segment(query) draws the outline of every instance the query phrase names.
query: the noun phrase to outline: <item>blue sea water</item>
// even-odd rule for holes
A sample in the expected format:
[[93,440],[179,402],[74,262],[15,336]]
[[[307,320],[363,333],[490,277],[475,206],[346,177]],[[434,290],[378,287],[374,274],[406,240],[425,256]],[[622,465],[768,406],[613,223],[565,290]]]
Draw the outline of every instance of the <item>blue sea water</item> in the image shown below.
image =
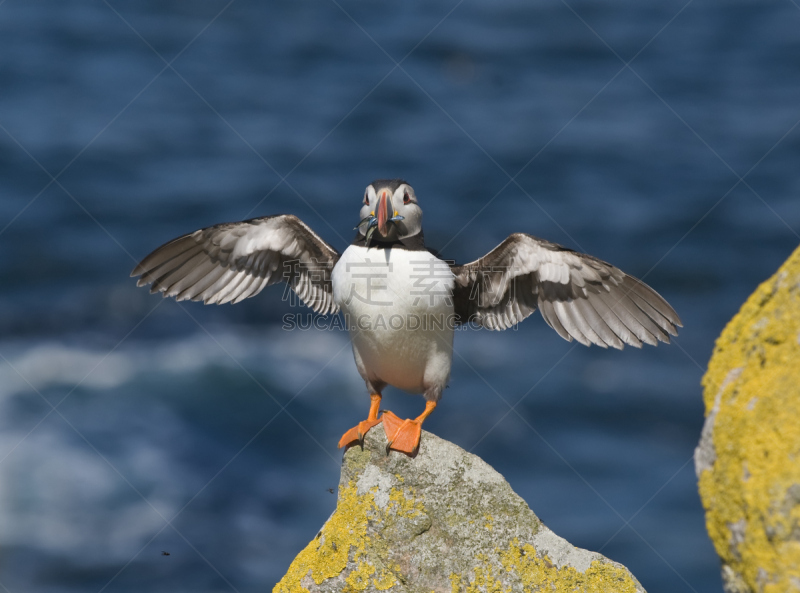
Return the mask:
[[[649,592],[721,592],[718,559],[708,539],[691,459],[703,421],[700,379],[717,335],[750,293],[791,253],[799,241],[800,77],[800,8],[792,2],[682,0],[633,4],[608,0],[361,2],[354,0],[148,2],[0,0],[0,585],[11,593],[268,591],[333,510],[341,457],[337,438],[367,412],[368,400],[342,331],[283,331],[281,317],[293,312],[276,286],[237,306],[180,305],[138,289],[128,275],[136,260],[170,238],[214,223],[282,212],[296,213],[340,251],[349,243],[364,188],[375,177],[404,177],[414,186],[424,209],[427,243],[460,262],[478,258],[515,230],[528,232],[598,256],[651,284],[674,305],[686,325],[672,345],[610,352],[566,343],[536,315],[511,332],[459,332],[451,386],[425,428],[479,455],[499,470],[548,526],[577,546],[598,551],[630,568]],[[422,400],[387,389],[385,405],[401,415],[418,415]]]

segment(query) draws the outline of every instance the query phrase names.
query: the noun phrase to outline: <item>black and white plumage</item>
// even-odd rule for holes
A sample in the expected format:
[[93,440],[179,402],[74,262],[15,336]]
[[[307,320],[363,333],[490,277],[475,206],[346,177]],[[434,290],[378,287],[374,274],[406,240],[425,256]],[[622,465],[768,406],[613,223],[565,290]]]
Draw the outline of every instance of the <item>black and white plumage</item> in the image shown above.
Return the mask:
[[202,301],[206,304],[236,303],[259,293],[265,287],[283,281],[288,282],[299,298],[316,312],[324,314],[338,312],[338,307],[334,303],[330,279],[331,271],[340,255],[294,215],[278,215],[258,218],[236,223],[225,223],[205,228],[177,238],[159,247],[133,269],[131,276],[141,276],[136,286],[152,284],[151,291],[182,300]]
[[644,283],[602,260],[523,233],[515,233],[482,258],[466,265],[452,267],[457,282],[454,292],[455,310],[460,320],[469,320],[491,330],[504,330],[522,321],[538,308],[546,322],[566,340],[620,349],[626,344],[640,348],[643,342],[654,346],[659,341],[669,343],[669,335],[677,335],[676,327],[681,325],[678,315],[660,295]]
[[[283,281],[288,283],[304,303],[320,314],[343,312],[350,333],[356,365],[373,398],[369,418],[343,435],[340,446],[362,438],[367,429],[382,421],[392,448],[412,454],[418,444],[421,422],[434,408],[449,380],[455,325],[470,322],[491,330],[507,330],[539,309],[546,322],[566,340],[617,348],[669,341],[682,323],[673,308],[649,286],[602,260],[523,233],[512,234],[488,254],[472,263],[457,265],[439,258],[425,247],[422,231],[422,213],[413,189],[404,180],[376,180],[365,190],[356,239],[341,255],[294,215],[271,216],[205,228],[172,240],[148,255],[132,272],[140,285],[152,284],[151,292],[212,304],[235,303],[258,294],[264,287]],[[402,421],[388,411],[377,418],[381,392],[387,384],[426,396],[426,411],[414,420]]]

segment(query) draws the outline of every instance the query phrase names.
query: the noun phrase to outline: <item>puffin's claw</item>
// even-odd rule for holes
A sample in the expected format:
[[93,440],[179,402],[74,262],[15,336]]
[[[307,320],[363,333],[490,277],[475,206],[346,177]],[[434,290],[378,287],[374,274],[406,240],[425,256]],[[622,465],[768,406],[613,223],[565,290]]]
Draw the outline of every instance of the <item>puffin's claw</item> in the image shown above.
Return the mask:
[[362,421],[356,426],[347,431],[341,438],[338,445],[339,448],[344,447],[354,442],[358,441],[363,449],[363,441],[365,436],[369,430],[381,422],[380,417],[375,419]]
[[419,445],[421,434],[421,421],[408,419],[402,420],[390,411],[384,411],[382,418],[384,429],[388,440],[387,451],[391,449],[411,455],[413,455]]

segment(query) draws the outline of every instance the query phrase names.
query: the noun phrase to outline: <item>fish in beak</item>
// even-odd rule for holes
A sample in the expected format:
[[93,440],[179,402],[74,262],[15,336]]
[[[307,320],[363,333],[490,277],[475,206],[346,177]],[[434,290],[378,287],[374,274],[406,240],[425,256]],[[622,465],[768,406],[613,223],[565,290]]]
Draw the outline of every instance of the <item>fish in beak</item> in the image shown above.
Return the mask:
[[404,220],[404,217],[394,210],[391,200],[391,196],[387,190],[382,190],[376,205],[376,209],[358,223],[355,229],[359,229],[366,224],[365,233],[366,246],[369,247],[371,242],[372,237],[376,230],[384,237],[388,236],[389,230],[388,223],[392,222],[396,223]]
[[384,189],[382,191],[376,207],[377,221],[378,231],[382,236],[386,236],[388,231],[387,226],[388,221],[393,218],[393,212],[391,198],[388,191]]

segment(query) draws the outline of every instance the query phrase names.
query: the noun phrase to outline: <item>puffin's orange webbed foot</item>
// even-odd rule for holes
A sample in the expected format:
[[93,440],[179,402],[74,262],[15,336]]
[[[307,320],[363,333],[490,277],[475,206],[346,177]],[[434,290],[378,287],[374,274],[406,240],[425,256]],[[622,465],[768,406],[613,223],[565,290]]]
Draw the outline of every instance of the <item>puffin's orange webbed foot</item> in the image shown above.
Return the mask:
[[421,420],[417,419],[413,420],[410,419],[402,420],[393,413],[389,411],[385,411],[382,416],[384,429],[389,442],[388,448],[411,455],[415,452],[419,445],[421,433]]
[[339,449],[349,444],[357,441],[362,443],[365,436],[369,430],[381,422],[380,417],[375,419],[362,421],[356,426],[347,431],[341,438],[338,445]]
[[370,409],[367,420],[362,421],[356,426],[347,431],[341,438],[337,447],[341,448],[357,441],[363,445],[364,438],[368,431],[382,421],[378,417],[381,398],[381,394],[371,394],[371,402]]

